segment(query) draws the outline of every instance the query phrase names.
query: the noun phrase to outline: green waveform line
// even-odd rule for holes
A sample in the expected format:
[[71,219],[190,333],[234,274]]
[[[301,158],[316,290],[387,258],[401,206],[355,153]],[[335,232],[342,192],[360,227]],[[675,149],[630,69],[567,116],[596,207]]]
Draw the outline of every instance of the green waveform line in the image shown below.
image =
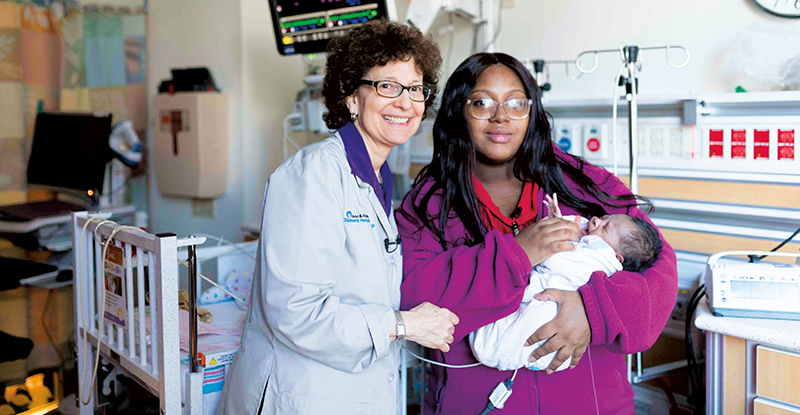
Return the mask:
[[339,15],[331,15],[331,21],[344,20],[349,20],[347,19],[366,17],[369,19],[374,19],[377,15],[377,10],[372,9],[368,10],[350,13]]
[[325,23],[325,19],[322,17],[315,17],[311,18],[302,20],[286,22],[282,23],[282,27],[287,28],[295,27],[304,26],[315,24],[318,28],[320,27],[324,27]]

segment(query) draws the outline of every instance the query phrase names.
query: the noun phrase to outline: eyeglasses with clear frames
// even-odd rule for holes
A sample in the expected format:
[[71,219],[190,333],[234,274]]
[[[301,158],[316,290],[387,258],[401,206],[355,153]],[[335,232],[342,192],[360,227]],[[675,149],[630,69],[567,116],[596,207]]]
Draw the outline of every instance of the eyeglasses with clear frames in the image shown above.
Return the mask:
[[378,95],[387,98],[397,98],[402,94],[404,90],[408,90],[409,99],[416,102],[424,102],[431,96],[432,90],[424,85],[416,85],[406,86],[394,81],[382,80],[360,80],[360,84],[374,87],[375,90]]
[[494,117],[499,107],[504,107],[509,118],[514,119],[522,119],[527,118],[530,114],[530,109],[533,103],[533,99],[515,98],[510,98],[503,103],[499,103],[492,98],[484,97],[483,98],[469,99],[466,101],[467,107],[467,114],[476,119],[489,119]]

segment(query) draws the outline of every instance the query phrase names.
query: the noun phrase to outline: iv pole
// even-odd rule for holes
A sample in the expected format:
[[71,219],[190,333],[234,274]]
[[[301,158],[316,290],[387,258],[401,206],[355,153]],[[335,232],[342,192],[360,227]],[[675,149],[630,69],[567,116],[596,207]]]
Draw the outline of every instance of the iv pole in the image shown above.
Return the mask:
[[[638,81],[636,77],[637,63],[640,71],[642,63],[639,59],[639,52],[643,50],[666,49],[668,66],[678,69],[687,65],[690,58],[689,51],[683,47],[666,45],[654,47],[621,46],[617,49],[586,51],[579,54],[575,60],[576,66],[581,73],[587,74],[595,71],[598,66],[598,53],[618,52],[623,62],[615,77],[614,94],[612,100],[612,130],[614,169],[613,173],[617,176],[616,126],[617,104],[618,99],[616,93],[617,86],[625,85],[628,114],[629,160],[630,188],[633,194],[639,194],[639,185],[637,151],[638,137]],[[650,368],[647,374],[643,373],[641,352],[636,353],[637,365],[636,377],[632,376],[631,369],[631,355],[627,357],[628,377],[629,383],[639,383],[661,375],[656,373],[659,368]],[[671,47],[683,50],[686,56],[685,61],[679,64],[672,63],[670,52]],[[594,58],[593,66],[587,69],[581,66],[580,61],[583,56],[591,53]],[[668,367],[666,371],[679,367],[674,363],[661,366]],[[621,77],[622,72],[626,68],[628,77]]]
[[524,64],[533,75],[542,92],[550,91],[551,85],[549,82],[550,73],[547,67],[558,64],[563,64],[564,66],[566,77],[571,80],[577,80],[583,75],[579,72],[577,76],[572,76],[569,69],[571,64],[575,64],[577,62],[573,60],[553,60],[533,59],[529,58],[524,61]]
[[[668,66],[678,69],[686,66],[690,59],[689,51],[681,46],[666,45],[653,47],[621,46],[617,49],[599,50],[591,50],[580,53],[575,60],[576,67],[584,75],[595,71],[598,64],[598,53],[619,52],[623,63],[615,78],[615,90],[612,103],[613,115],[612,119],[613,141],[614,174],[617,175],[616,150],[616,107],[617,103],[616,86],[626,85],[626,100],[628,104],[629,144],[629,158],[630,190],[637,195],[639,191],[639,185],[637,153],[638,113],[638,81],[636,77],[637,65],[640,71],[641,63],[639,59],[639,52],[645,50],[666,49]],[[685,61],[677,65],[672,61],[670,52],[671,48],[682,49],[686,56]],[[593,54],[594,62],[591,68],[584,68],[580,63],[581,58],[589,54]],[[622,69],[627,69],[628,77],[621,77]]]

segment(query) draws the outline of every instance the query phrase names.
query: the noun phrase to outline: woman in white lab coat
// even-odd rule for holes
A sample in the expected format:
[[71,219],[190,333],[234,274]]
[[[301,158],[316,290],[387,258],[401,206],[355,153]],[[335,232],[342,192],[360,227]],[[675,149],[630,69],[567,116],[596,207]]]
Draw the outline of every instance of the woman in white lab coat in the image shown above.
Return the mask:
[[246,330],[241,347],[227,375],[217,414],[395,414],[398,410],[400,390],[398,379],[400,341],[403,337],[427,347],[448,352],[457,317],[447,310],[425,302],[409,311],[398,312],[403,268],[399,238],[391,204],[392,189],[391,174],[385,161],[393,147],[404,143],[415,133],[436,92],[441,55],[436,44],[415,29],[383,20],[364,24],[329,43],[323,93],[328,111],[325,116],[327,127],[338,130],[334,136],[301,149],[270,176],[265,194],[262,228]]

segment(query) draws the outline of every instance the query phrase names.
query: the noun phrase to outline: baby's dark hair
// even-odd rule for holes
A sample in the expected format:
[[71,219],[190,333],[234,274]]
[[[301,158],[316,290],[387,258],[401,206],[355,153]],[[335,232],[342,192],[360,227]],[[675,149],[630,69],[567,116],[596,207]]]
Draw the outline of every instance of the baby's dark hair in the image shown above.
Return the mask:
[[620,241],[620,253],[624,256],[623,270],[627,271],[640,273],[651,267],[656,261],[662,249],[662,243],[658,233],[655,227],[646,221],[640,218],[628,216],[634,225],[628,235],[622,237]]

